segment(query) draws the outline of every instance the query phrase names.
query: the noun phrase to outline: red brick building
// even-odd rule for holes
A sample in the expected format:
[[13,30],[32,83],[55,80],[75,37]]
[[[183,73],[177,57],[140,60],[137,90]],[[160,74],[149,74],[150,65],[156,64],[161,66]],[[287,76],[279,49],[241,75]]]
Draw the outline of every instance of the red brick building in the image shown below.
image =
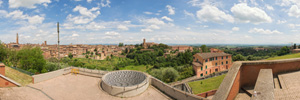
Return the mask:
[[180,45],[178,46],[171,46],[172,48],[172,50],[178,50],[180,52],[184,52],[188,50],[189,50],[193,51],[193,47],[191,46]]
[[198,53],[194,55],[193,56],[193,67],[195,72],[198,78],[199,77],[206,75],[213,74],[211,73],[222,71],[230,68],[232,63],[232,56],[229,54],[222,52],[218,52],[220,53]]

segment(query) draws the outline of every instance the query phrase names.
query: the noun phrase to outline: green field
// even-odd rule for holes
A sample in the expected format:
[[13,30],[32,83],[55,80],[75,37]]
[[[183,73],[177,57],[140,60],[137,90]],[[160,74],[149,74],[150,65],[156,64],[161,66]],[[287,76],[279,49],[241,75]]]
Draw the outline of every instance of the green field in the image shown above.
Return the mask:
[[291,54],[280,56],[269,58],[265,60],[273,60],[286,59],[296,58],[300,58],[300,53],[295,53],[297,54]]
[[191,88],[194,94],[197,94],[212,90],[217,89],[218,89],[218,88],[223,80],[226,74],[224,74],[219,76],[211,78],[210,78],[203,80],[198,81],[190,82],[188,84]]
[[139,71],[146,72],[147,70],[146,66],[150,67],[148,69],[154,66],[148,65],[140,65],[136,66],[132,65],[129,66],[125,66],[124,68],[120,68],[120,70],[135,70]]
[[20,72],[16,70],[9,67],[5,67],[5,76],[17,82],[23,86],[28,85],[26,84],[32,83],[32,77],[26,74]]

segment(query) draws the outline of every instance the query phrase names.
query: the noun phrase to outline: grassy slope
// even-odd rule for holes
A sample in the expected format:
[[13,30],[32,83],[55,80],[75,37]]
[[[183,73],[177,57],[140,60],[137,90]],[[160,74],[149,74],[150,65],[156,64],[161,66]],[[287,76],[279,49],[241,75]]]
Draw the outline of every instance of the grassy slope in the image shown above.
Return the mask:
[[300,53],[295,53],[297,54],[289,54],[287,55],[274,57],[266,59],[267,60],[272,60],[285,59],[298,58],[300,58]]
[[[212,90],[217,89],[220,85],[224,78],[226,74],[225,74],[223,75],[222,75],[215,77],[203,80],[191,82],[190,82],[187,84],[191,87],[194,94],[197,94]],[[202,85],[201,83],[202,81]]]
[[26,74],[20,72],[9,67],[5,67],[5,76],[17,82],[23,86],[28,85],[26,84],[32,83],[32,77]]
[[[124,68],[120,68],[120,70],[135,70],[139,71],[146,72],[146,70],[147,70],[145,65],[133,66],[135,65],[131,65],[129,66],[125,66]],[[149,67],[149,68],[153,66],[148,65]]]

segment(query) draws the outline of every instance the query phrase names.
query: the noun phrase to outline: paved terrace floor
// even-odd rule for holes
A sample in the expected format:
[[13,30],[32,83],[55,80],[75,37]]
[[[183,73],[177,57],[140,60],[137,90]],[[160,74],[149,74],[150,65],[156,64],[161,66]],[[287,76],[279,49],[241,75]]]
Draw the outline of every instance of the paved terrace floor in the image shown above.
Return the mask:
[[112,96],[108,94],[99,88],[98,84],[99,84],[100,79],[92,77],[80,75],[75,75],[67,74],[69,75],[62,76],[49,80],[35,84],[31,84],[25,87],[0,88],[0,100],[52,100],[50,99],[59,100],[165,100],[170,99],[155,88],[151,86],[144,92],[141,94],[137,96],[128,98],[121,98]]

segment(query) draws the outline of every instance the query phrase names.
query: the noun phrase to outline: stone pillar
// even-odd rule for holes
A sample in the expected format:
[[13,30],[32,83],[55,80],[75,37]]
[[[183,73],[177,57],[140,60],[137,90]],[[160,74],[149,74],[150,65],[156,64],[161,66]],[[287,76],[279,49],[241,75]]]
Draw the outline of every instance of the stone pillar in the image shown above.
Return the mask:
[[0,63],[0,75],[1,73],[4,77],[5,75],[5,65],[2,63]]

